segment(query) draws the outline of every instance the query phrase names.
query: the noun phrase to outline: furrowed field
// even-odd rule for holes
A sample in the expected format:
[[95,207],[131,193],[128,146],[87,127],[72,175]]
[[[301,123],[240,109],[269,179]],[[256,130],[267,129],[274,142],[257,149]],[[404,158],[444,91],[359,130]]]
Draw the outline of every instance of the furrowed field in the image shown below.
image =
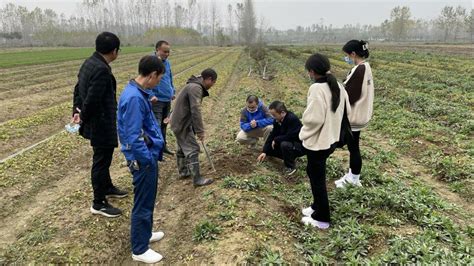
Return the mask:
[[[335,190],[334,181],[343,175],[348,166],[348,151],[337,150],[328,162],[328,185],[332,216],[331,228],[324,232],[301,225],[301,209],[311,202],[311,194],[305,170],[306,158],[298,159],[298,173],[290,179],[283,176],[283,164],[275,159],[257,165],[258,152],[233,142],[239,129],[238,120],[247,95],[251,93],[259,96],[268,104],[274,100],[281,100],[300,117],[305,108],[307,88],[311,85],[303,64],[310,53],[319,52],[330,56],[333,71],[341,81],[352,67],[343,61],[340,46],[281,46],[268,48],[268,71],[274,78],[268,82],[255,73],[248,75],[250,66],[256,70],[256,65],[243,47],[176,47],[170,57],[177,90],[183,87],[188,77],[212,66],[219,74],[218,82],[203,103],[208,145],[218,172],[210,175],[218,181],[208,187],[194,188],[190,180],[179,180],[174,158],[168,156],[160,165],[159,192],[154,216],[155,228],[165,231],[165,239],[150,246],[165,256],[164,264],[215,264],[352,263],[413,263],[474,264],[474,210],[473,206],[474,140],[474,46],[372,46],[371,63],[376,87],[374,116],[369,127],[361,136],[363,166],[361,178],[363,186]],[[124,210],[124,216],[114,219],[91,216],[89,209],[92,195],[90,172],[92,152],[88,142],[63,130],[71,115],[72,95],[80,64],[92,52],[91,48],[41,48],[33,49],[0,50],[0,263],[131,263],[129,230],[132,195],[123,200],[111,200],[112,204]],[[120,92],[128,80],[135,76],[139,59],[154,49],[147,47],[123,47],[119,59],[111,64]],[[132,192],[131,177],[122,155],[117,148],[111,170],[113,181]],[[208,163],[202,154],[202,168],[207,172]],[[169,133],[170,144],[174,147],[174,137]]]

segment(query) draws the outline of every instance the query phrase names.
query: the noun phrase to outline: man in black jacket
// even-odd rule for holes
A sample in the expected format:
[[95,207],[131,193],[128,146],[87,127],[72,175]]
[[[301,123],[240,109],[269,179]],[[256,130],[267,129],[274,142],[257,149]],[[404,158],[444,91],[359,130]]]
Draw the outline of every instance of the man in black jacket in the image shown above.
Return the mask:
[[266,141],[262,153],[258,156],[257,161],[261,162],[265,160],[266,156],[271,156],[283,159],[286,167],[285,173],[289,176],[294,174],[296,171],[296,166],[295,159],[304,155],[304,150],[301,142],[299,139],[299,134],[302,124],[298,117],[293,113],[288,111],[283,102],[275,101],[269,105],[269,111],[273,118],[274,118],[273,129]]
[[90,143],[93,148],[93,163],[91,173],[91,177],[94,196],[93,204],[90,209],[93,214],[99,214],[108,217],[116,217],[121,214],[121,210],[110,205],[106,200],[106,196],[121,198],[126,196],[127,192],[121,190],[115,187],[112,183],[109,170],[112,160],[114,148],[118,146],[116,119],[117,106],[116,95],[116,81],[112,73],[109,64],[117,58],[120,47],[120,40],[115,34],[108,32],[103,32],[96,37],[96,52],[83,63],[79,71],[78,80],[74,91],[73,122],[81,125],[79,132],[83,137],[90,140]]

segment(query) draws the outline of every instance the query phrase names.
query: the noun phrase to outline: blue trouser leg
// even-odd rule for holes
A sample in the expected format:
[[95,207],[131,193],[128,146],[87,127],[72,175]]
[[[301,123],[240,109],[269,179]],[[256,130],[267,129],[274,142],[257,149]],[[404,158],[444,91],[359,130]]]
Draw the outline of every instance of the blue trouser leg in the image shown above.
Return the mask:
[[155,162],[147,167],[133,172],[134,198],[134,204],[131,216],[131,241],[133,254],[138,255],[142,254],[148,250],[149,246],[149,240],[152,234],[153,218],[153,214],[157,192],[158,172],[158,165]]

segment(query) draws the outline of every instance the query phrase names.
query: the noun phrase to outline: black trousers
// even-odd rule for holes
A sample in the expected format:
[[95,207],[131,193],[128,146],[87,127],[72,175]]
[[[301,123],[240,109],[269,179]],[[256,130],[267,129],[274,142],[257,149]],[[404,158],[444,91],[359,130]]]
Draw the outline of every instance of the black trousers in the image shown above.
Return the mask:
[[356,175],[359,175],[361,171],[362,166],[362,162],[359,145],[360,135],[360,131],[352,131],[353,136],[352,140],[347,142],[348,149],[350,153],[350,164],[351,172]]
[[334,152],[335,148],[329,148],[331,149],[316,151],[306,150],[307,157],[308,161],[307,166],[307,173],[310,180],[310,183],[313,196],[313,202],[311,208],[316,211],[312,214],[312,218],[318,221],[325,222],[330,222],[330,214],[329,203],[326,184],[326,162],[328,157]]
[[161,124],[161,130],[165,144],[165,148],[166,146],[166,134],[167,124],[164,123],[164,119],[168,117],[170,113],[171,107],[171,102],[163,102],[159,101],[156,103],[152,104],[153,114],[154,112],[155,117],[159,124]]
[[103,202],[106,198],[106,194],[109,189],[113,187],[109,169],[111,164],[114,150],[114,147],[93,147],[93,162],[91,172],[91,178],[94,196],[94,202],[99,203]]
[[295,159],[304,155],[304,149],[301,143],[299,142],[294,142],[284,141],[279,144],[275,145],[275,149],[272,149],[269,153],[268,151],[267,156],[271,156],[279,158],[284,160],[284,163],[286,167],[291,168],[295,168],[296,164],[295,163]]

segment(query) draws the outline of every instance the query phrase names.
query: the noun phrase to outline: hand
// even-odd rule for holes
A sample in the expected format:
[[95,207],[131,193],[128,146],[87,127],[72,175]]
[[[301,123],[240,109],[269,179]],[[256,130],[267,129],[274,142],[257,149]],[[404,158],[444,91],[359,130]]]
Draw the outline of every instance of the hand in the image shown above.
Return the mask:
[[275,149],[275,145],[276,145],[275,141],[272,141],[272,149]]
[[158,102],[158,98],[156,96],[152,96],[150,99],[151,102],[154,103]]
[[203,133],[199,134],[198,135],[198,139],[202,142],[204,142],[205,138],[205,134]]
[[166,117],[163,121],[164,124],[168,124],[170,121],[170,117]]
[[257,122],[254,120],[253,119],[250,123],[250,124],[252,128],[256,128],[257,126]]
[[80,118],[80,114],[79,113],[75,113],[72,118],[71,123],[78,124],[80,124],[81,120]]
[[266,157],[266,153],[262,153],[258,156],[257,161],[259,163],[260,163],[264,161]]
[[75,113],[72,118],[71,121],[71,123],[78,124],[82,123],[81,122],[80,114],[81,112],[81,108],[80,110],[77,106],[76,109],[76,111],[79,113]]

